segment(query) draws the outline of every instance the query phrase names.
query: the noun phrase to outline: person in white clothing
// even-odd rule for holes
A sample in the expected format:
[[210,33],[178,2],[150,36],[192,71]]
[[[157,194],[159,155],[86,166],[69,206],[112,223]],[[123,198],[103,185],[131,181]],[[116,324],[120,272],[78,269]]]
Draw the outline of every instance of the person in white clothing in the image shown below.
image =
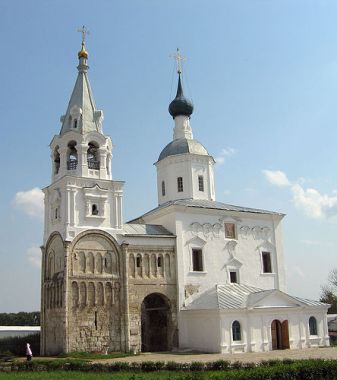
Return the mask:
[[30,344],[28,343],[26,343],[26,353],[27,361],[31,361],[33,355],[32,354],[31,347],[30,349]]

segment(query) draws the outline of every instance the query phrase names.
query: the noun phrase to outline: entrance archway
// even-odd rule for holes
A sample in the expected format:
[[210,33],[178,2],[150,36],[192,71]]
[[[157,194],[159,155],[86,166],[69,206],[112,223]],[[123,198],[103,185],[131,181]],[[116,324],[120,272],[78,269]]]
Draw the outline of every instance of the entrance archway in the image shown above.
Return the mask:
[[289,335],[288,324],[288,320],[283,321],[282,323],[278,320],[273,320],[272,324],[271,325],[272,347],[273,350],[284,349],[290,348],[289,347]]
[[141,307],[141,328],[142,348],[142,352],[150,352],[165,351],[169,350],[169,333],[171,322],[171,310],[166,298],[162,295],[155,293],[153,293],[144,298]]

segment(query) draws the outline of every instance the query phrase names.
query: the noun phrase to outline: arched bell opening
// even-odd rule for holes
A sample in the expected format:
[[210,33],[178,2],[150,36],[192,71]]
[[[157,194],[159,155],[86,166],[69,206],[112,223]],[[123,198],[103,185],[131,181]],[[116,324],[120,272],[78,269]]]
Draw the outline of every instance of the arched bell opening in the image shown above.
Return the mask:
[[71,141],[68,143],[67,160],[67,169],[70,170],[75,170],[77,167],[78,160],[78,156],[76,147],[77,143],[75,141]]
[[60,165],[60,158],[59,147],[57,146],[54,151],[53,157],[54,169],[54,173],[55,175],[59,173]]
[[99,152],[99,148],[98,144],[94,142],[90,142],[88,145],[87,156],[87,161],[89,170],[90,169],[98,170],[100,169]]
[[142,342],[141,346],[142,352],[152,352],[167,351],[172,348],[172,344],[171,340],[172,334],[172,317],[170,304],[165,296],[157,293],[153,293],[144,298],[141,307],[141,336]]

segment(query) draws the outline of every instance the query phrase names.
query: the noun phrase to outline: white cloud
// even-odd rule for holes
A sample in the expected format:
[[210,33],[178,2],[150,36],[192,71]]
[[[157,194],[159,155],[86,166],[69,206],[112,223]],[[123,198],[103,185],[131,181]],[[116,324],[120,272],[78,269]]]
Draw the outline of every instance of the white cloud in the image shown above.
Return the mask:
[[296,207],[304,211],[306,215],[310,217],[319,219],[320,218],[336,216],[337,214],[337,195],[329,196],[325,194],[321,194],[318,190],[312,188],[304,189],[301,185],[297,184],[291,187],[293,195],[293,201]]
[[282,187],[286,186],[290,186],[291,184],[286,175],[283,171],[278,170],[276,171],[266,170],[262,170],[263,173],[269,182],[273,185],[279,186]]
[[220,153],[216,158],[215,160],[218,165],[220,165],[224,164],[226,158],[227,158],[233,155],[237,152],[236,149],[229,147],[225,148],[223,148]]
[[279,170],[275,171],[267,170],[262,170],[263,173],[268,181],[273,185],[280,187],[290,187],[292,195],[292,201],[297,209],[301,210],[309,217],[318,219],[337,216],[337,192],[333,191],[331,196],[325,194],[321,194],[318,190],[311,188],[306,188],[302,185],[307,181],[301,176],[296,182],[298,183],[291,183],[284,172]]
[[36,246],[29,247],[26,253],[29,261],[34,267],[41,268],[41,250],[40,248]]
[[33,188],[33,189],[26,191],[17,192],[15,196],[14,203],[16,207],[32,217],[43,219],[44,207],[44,195],[41,189],[37,188]]

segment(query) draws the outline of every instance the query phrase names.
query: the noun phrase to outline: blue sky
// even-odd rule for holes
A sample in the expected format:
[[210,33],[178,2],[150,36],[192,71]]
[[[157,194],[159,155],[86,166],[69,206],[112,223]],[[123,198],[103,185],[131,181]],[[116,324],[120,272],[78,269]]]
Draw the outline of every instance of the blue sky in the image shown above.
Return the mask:
[[0,100],[2,147],[0,238],[0,312],[38,310],[40,293],[39,247],[42,242],[43,225],[39,192],[31,190],[50,184],[51,170],[49,143],[60,128],[59,118],[65,111],[76,77],[77,55],[81,37],[77,30],[84,23],[90,31],[87,41],[90,69],[89,76],[98,108],[105,112],[104,131],[111,136],[115,146],[112,171],[114,179],[125,180],[124,219],[129,220],[156,206],[156,173],[153,165],[163,147],[172,139],[173,122],[166,109],[176,90],[174,63],[170,56],[178,46],[185,57],[184,67],[184,86],[186,95],[193,99],[195,109],[191,121],[194,135],[218,161],[215,171],[217,200],[232,204],[274,210],[288,214],[283,221],[285,255],[289,294],[317,299],[330,270],[336,265],[337,227],[337,27],[336,19],[337,5],[336,1],[284,0],[210,0],[130,1],[0,0],[1,72]]

